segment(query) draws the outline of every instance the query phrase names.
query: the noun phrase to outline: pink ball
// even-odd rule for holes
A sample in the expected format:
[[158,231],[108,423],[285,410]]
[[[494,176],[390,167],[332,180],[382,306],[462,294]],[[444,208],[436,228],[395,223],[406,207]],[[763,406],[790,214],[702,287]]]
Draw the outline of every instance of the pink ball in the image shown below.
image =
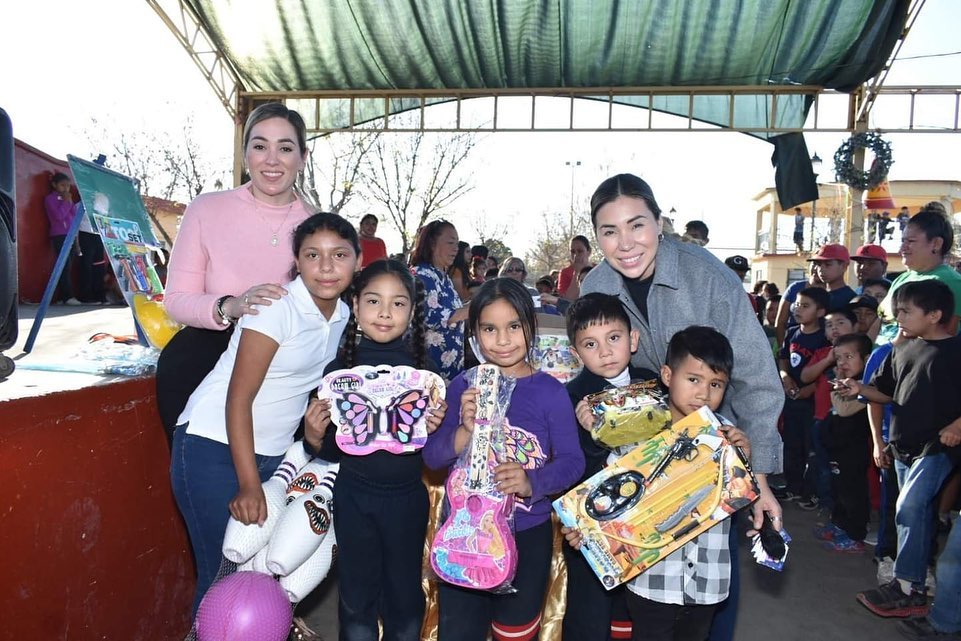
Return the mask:
[[213,584],[204,597],[199,608],[196,620],[197,641],[285,641],[289,633],[293,616],[292,607],[283,589],[273,577],[257,572],[243,571],[228,575]]

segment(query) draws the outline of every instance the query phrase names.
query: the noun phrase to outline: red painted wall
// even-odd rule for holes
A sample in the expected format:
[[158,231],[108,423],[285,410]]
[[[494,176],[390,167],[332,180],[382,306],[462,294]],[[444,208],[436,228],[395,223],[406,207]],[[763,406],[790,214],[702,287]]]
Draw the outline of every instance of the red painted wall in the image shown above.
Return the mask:
[[170,490],[168,446],[157,414],[154,378],[143,378],[40,397],[0,402],[0,637],[12,639],[42,639],[152,641],[182,639],[189,627],[189,615],[194,583],[194,571],[187,535]]
[[[57,159],[19,140],[15,140],[14,154],[16,176],[17,240],[19,295],[20,302],[38,303],[41,299],[56,259],[48,237],[49,227],[43,203],[44,198],[50,190],[50,176],[59,171],[71,176],[66,160]],[[74,199],[79,200],[75,191]]]

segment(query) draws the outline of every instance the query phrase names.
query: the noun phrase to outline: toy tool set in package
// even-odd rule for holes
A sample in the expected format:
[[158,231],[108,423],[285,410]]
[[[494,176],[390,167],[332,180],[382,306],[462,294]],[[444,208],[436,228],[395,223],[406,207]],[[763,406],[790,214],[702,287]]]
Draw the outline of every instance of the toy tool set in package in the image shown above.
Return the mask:
[[435,535],[430,554],[431,565],[440,579],[457,586],[500,593],[514,590],[510,584],[516,571],[517,554],[513,528],[514,494],[505,495],[497,490],[493,479],[495,466],[502,461],[497,457],[498,443],[503,437],[503,423],[516,380],[502,375],[496,365],[484,364],[467,372],[468,385],[478,390],[476,418],[469,444],[451,470],[446,485],[449,513]]
[[636,576],[703,532],[757,499],[759,492],[751,470],[739,449],[729,443],[720,430],[722,423],[706,406],[643,443],[554,502],[553,506],[564,525],[579,529],[583,536],[582,553],[607,590]]
[[608,389],[587,396],[585,400],[595,419],[591,431],[593,439],[611,448],[636,443],[653,438],[657,434],[671,426],[671,413],[660,392],[655,381],[633,382],[626,386]]
[[336,427],[335,441],[343,452],[354,455],[366,455],[378,450],[401,454],[421,449],[427,440],[427,413],[429,409],[438,407],[445,394],[445,385],[442,378],[435,373],[406,366],[362,366],[334,371],[324,377],[318,389],[318,398],[331,400],[331,421]]

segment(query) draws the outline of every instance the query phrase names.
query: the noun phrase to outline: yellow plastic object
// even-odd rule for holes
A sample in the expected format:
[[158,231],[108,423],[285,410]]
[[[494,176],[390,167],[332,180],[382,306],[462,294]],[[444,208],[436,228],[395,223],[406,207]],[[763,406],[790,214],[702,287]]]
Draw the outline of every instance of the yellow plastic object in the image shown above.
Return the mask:
[[656,381],[635,382],[623,387],[613,388],[587,396],[586,401],[594,417],[594,422],[591,431],[593,439],[609,447],[615,447],[637,443],[652,438],[671,425],[671,412],[658,391]]
[[142,294],[135,294],[133,298],[135,316],[150,344],[157,349],[163,349],[175,334],[181,329],[181,325],[172,320],[165,311],[162,301],[158,300],[152,300]]

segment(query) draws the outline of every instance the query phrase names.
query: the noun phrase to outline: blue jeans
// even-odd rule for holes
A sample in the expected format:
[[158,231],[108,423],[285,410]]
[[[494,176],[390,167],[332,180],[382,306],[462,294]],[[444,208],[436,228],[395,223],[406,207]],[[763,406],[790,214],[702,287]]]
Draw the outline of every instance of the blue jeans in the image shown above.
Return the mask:
[[952,633],[961,631],[961,572],[961,524],[956,523],[951,529],[944,548],[939,556],[937,564],[937,590],[933,605],[928,614],[928,618],[932,626],[938,631]]
[[895,576],[916,586],[924,586],[927,567],[931,558],[935,508],[934,499],[954,466],[945,454],[939,453],[914,460],[910,466],[898,460],[894,462],[900,488],[895,517],[898,536],[898,549],[894,569]]
[[[170,474],[173,491],[177,504],[186,524],[197,568],[197,584],[192,612],[195,614],[205,593],[216,578],[221,565],[223,540],[229,516],[229,503],[239,491],[239,485],[228,445],[202,437],[186,434],[186,424],[177,426],[173,439]],[[283,456],[257,456],[256,461],[262,482],[266,481],[283,460]]]

